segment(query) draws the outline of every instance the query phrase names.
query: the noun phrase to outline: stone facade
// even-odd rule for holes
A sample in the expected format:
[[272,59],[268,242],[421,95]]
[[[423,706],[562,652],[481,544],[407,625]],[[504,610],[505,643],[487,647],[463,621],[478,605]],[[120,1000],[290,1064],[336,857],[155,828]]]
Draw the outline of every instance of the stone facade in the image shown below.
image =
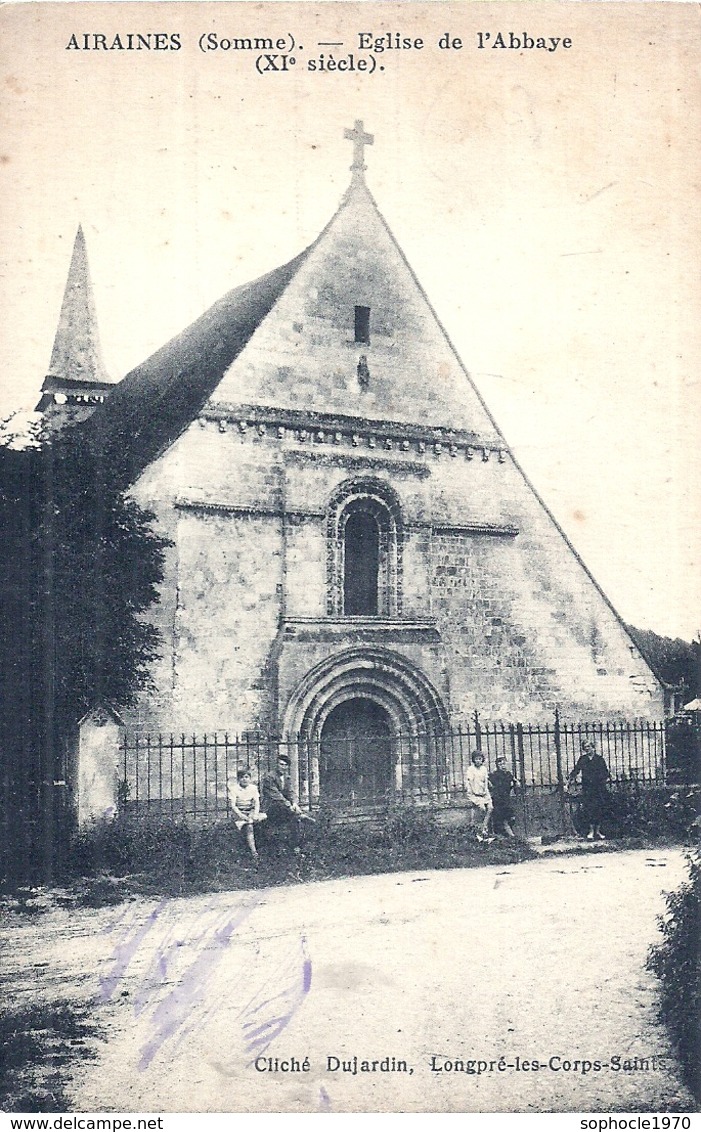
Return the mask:
[[[551,717],[556,705],[568,719],[661,718],[664,690],[625,632],[624,626],[526,479],[459,360],[360,177],[357,173],[339,210],[190,422],[141,473],[131,489],[136,500],[156,511],[160,526],[172,539],[160,605],[152,613],[164,637],[163,656],[154,673],[158,692],[144,698],[129,724],[139,730],[319,735],[333,710],[353,699],[380,705],[393,729],[457,726],[478,710],[490,719],[535,721]],[[349,562],[375,587],[366,609],[349,613]],[[351,542],[352,531],[369,540],[368,566]]]

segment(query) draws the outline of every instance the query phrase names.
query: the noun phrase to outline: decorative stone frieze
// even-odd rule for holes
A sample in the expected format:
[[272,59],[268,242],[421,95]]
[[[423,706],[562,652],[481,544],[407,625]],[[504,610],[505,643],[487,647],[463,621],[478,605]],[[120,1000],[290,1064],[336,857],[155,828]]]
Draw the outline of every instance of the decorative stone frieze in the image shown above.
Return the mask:
[[242,437],[262,438],[267,437],[292,444],[297,443],[316,447],[330,445],[374,449],[380,447],[386,451],[397,450],[408,456],[424,456],[428,451],[438,458],[447,453],[453,458],[462,457],[471,461],[478,452],[486,463],[494,452],[501,464],[506,461],[509,452],[500,438],[483,438],[463,430],[443,429],[393,421],[370,421],[357,418],[287,409],[278,409],[262,406],[207,406],[200,413],[200,422],[215,421],[223,433],[229,420],[237,424]]

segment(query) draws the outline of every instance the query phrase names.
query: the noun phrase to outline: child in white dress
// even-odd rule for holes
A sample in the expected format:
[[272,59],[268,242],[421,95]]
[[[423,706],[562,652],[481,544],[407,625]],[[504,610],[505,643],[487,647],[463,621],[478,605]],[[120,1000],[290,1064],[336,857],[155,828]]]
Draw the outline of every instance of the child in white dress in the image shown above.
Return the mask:
[[484,763],[484,756],[480,750],[473,750],[471,757],[471,764],[466,773],[466,779],[467,797],[475,812],[475,816],[482,818],[482,825],[477,834],[477,841],[489,840],[488,836],[489,824],[493,807],[492,800],[489,788],[487,769]]
[[267,815],[260,810],[260,800],[258,788],[252,781],[252,773],[248,767],[243,767],[237,773],[237,782],[234,787],[228,782],[227,787],[233,819],[238,830],[243,832],[247,845],[254,861],[258,862],[258,853],[255,841],[254,827],[255,823],[265,820]]

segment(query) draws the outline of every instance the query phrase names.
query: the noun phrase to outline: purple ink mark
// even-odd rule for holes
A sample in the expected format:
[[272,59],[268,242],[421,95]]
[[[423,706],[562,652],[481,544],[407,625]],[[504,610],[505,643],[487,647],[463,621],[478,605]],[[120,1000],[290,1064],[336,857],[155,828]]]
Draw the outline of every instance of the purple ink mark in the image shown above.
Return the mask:
[[[173,901],[162,901],[138,928],[115,921],[111,930],[122,927],[122,937],[115,946],[112,971],[100,980],[102,1001],[109,1000],[141,947],[141,958],[148,960],[146,972],[135,987],[132,1001],[135,1017],[152,1009],[148,1023],[148,1037],[141,1047],[138,1069],[146,1070],[165,1043],[172,1053],[219,1008],[220,1004],[207,1001],[210,979],[224,958],[234,933],[261,901],[257,898],[233,910],[229,908],[215,915],[219,900],[214,900],[197,914],[201,930],[183,935],[182,919],[173,912]],[[258,987],[239,1015],[245,1049],[253,1062],[291,1022],[311,989],[312,965],[307,952],[305,939],[301,938],[292,956],[286,948],[285,958]],[[196,957],[187,965],[184,948],[197,950]],[[158,939],[147,938],[158,922]],[[168,924],[169,916],[163,914],[166,906],[175,919]]]
[[138,1068],[142,1071],[146,1069],[162,1046],[180,1030],[190,1017],[192,1011],[201,1004],[205,996],[209,979],[220,962],[234,932],[256,907],[257,901],[249,905],[242,907],[236,916],[211,935],[214,948],[203,950],[191,964],[175,987],[157,1006],[152,1016],[151,1023],[155,1031],[151,1039],[142,1046]]
[[133,996],[132,1005],[135,1017],[139,1016],[151,1003],[153,995],[166,983],[169,971],[169,956],[173,949],[178,946],[177,943],[170,947],[167,953],[160,952],[156,954],[147,973],[138,989]]
[[[312,965],[306,949],[306,940],[303,936],[300,941],[302,964],[300,970],[298,954],[275,972],[275,977],[267,981],[250,1001],[241,1013],[251,1019],[243,1021],[242,1026],[245,1045],[250,1057],[250,1064],[259,1057],[289,1024],[301,1006],[311,987],[312,975]],[[276,987],[276,994],[267,993]]]
[[319,1097],[319,1112],[328,1112],[332,1111],[331,1099],[323,1084],[320,1088]]
[[[208,1000],[204,1001],[196,1008],[192,1010],[187,1021],[180,1027],[170,1043],[170,1056],[174,1056],[183,1045],[191,1034],[199,1030],[203,1029],[212,1016],[216,1015],[221,1010],[221,1003],[219,999],[213,1000],[211,994]],[[256,897],[252,903],[245,906],[251,910],[261,902]],[[175,942],[177,949],[183,945],[183,941],[179,939]],[[224,920],[231,910],[229,909],[226,915],[219,918]],[[188,939],[188,943],[192,943],[192,939]],[[204,934],[200,938],[204,938]]]
[[100,978],[100,995],[102,1001],[108,1001],[112,996],[117,985],[128,967],[130,962],[165,906],[167,901],[161,901],[138,930],[125,938],[115,946],[113,957],[114,966],[110,974]]
[[[180,949],[186,946],[192,947],[206,940],[212,931],[212,926],[207,919],[207,914],[213,911],[214,903],[210,901],[210,905],[202,910],[198,918],[204,925],[199,934],[188,934],[186,939],[182,939],[182,923],[179,915],[168,928],[133,998],[134,1013],[137,1017],[152,1004],[154,998],[163,988],[171,971],[175,979]],[[230,908],[219,915],[218,919],[225,922],[230,914]]]

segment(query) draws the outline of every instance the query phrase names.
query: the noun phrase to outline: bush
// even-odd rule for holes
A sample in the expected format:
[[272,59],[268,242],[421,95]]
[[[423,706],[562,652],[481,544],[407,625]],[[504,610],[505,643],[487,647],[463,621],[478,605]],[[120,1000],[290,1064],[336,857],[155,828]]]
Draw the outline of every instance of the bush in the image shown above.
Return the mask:
[[113,822],[98,822],[74,836],[70,846],[64,880],[76,882],[79,877],[90,882],[78,886],[81,903],[94,904],[111,903],[118,892],[123,895],[130,890],[181,894],[225,887],[237,888],[245,884],[246,866],[250,864],[237,831],[230,821],[211,826],[191,828],[183,822],[166,818],[121,819]]
[[697,786],[671,788],[667,786],[656,786],[624,781],[617,784],[611,792],[609,811],[605,824],[606,832],[615,837],[640,836],[670,840],[690,844],[698,839],[699,815],[701,803],[701,789]]
[[257,832],[261,863],[255,871],[242,838],[230,820],[200,828],[161,818],[121,819],[114,822],[101,822],[73,837],[63,880],[69,881],[79,902],[86,904],[110,903],[133,892],[180,894],[322,880],[327,878],[429,868],[440,868],[515,862],[531,855],[525,844],[517,841],[481,847],[464,828],[446,831],[437,827],[434,812],[427,810],[402,811],[367,822],[338,824],[331,814],[318,813],[315,823],[302,823],[302,845],[295,853],[278,831],[263,829]]
[[667,911],[659,920],[663,941],[651,947],[647,960],[647,966],[661,981],[660,1014],[676,1047],[683,1066],[687,1083],[698,1102],[701,1099],[701,853],[697,850],[688,856],[689,866],[689,879],[676,891],[666,895]]
[[[680,782],[701,784],[701,722],[698,717],[694,719],[689,712],[669,720],[667,727],[667,761],[669,778]],[[701,644],[699,644],[699,656],[701,659]]]
[[155,875],[183,868],[190,855],[192,846],[192,831],[182,823],[160,819],[143,819],[136,821],[123,819],[115,822],[99,821],[74,836],[70,846],[68,868],[70,875],[89,875],[103,871],[119,877],[134,873],[147,873]]

